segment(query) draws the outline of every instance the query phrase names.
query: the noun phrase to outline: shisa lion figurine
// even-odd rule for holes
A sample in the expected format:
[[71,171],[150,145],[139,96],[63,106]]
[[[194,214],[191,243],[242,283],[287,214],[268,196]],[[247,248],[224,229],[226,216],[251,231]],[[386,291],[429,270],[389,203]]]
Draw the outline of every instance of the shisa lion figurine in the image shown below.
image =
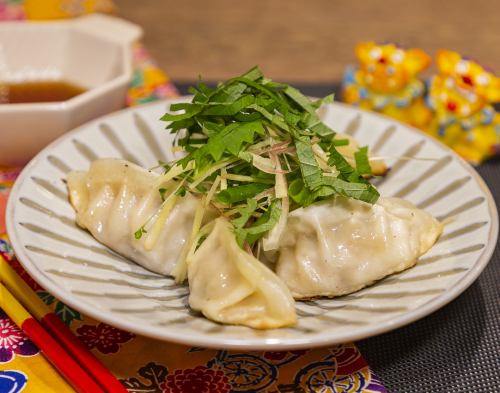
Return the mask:
[[425,104],[424,98],[425,86],[423,82],[418,79],[418,74],[431,64],[431,59],[426,53],[419,49],[404,49],[394,44],[390,43],[380,45],[373,42],[365,42],[356,45],[356,55],[359,61],[359,68],[348,68],[344,77],[343,86],[343,98],[345,102],[358,105],[362,108],[382,113],[419,128],[427,127],[431,118],[431,112]]
[[439,50],[436,57],[438,72],[429,82],[428,103],[434,113],[432,121],[428,129],[429,133],[452,148],[464,158],[473,164],[477,164],[489,157],[498,153],[500,146],[500,116],[491,104],[500,101],[500,79],[477,63],[460,56],[458,53],[446,50]]

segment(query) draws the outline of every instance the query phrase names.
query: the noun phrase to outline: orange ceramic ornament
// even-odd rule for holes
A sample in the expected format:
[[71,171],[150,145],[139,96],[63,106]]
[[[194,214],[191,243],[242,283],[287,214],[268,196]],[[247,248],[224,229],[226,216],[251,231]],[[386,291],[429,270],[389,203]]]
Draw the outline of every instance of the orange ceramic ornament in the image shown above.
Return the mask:
[[456,52],[445,50],[439,50],[436,57],[438,72],[430,81],[428,97],[428,102],[434,113],[433,119],[428,129],[429,133],[451,147],[464,158],[474,164],[478,164],[485,159],[498,153],[500,145],[500,116],[495,110],[491,103],[500,102],[500,78],[477,63],[461,56]]
[[343,100],[348,103],[354,104],[366,109],[379,112],[420,128],[427,126],[430,120],[431,113],[425,104],[423,99],[425,88],[424,83],[418,79],[418,75],[431,64],[431,59],[426,53],[419,49],[404,49],[392,43],[382,44],[377,44],[373,42],[366,42],[356,45],[356,55],[359,61],[359,68],[348,68],[343,81]]

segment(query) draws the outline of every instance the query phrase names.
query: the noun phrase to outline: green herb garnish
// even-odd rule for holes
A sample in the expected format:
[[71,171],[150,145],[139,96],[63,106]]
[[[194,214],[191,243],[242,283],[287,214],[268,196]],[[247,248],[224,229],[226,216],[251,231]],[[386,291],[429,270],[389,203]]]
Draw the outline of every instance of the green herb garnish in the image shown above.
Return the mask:
[[136,240],[137,240],[141,239],[142,235],[146,233],[148,233],[147,232],[144,227],[145,226],[141,226],[134,234]]
[[165,188],[159,188],[160,198],[161,196],[162,201],[165,201],[165,195],[167,191],[167,189]]
[[365,147],[361,147],[355,154],[356,169],[360,175],[371,175],[372,173],[371,167],[369,162],[368,153],[368,148],[366,145]]
[[187,191],[185,187],[182,186],[178,188],[174,193],[174,195],[177,195],[182,197],[185,196]]
[[334,140],[335,132],[321,121],[316,111],[323,103],[332,102],[332,95],[316,101],[311,100],[293,87],[266,79],[257,66],[242,75],[210,88],[201,82],[189,89],[193,96],[192,102],[173,104],[161,120],[169,122],[167,129],[176,134],[176,145],[186,152],[186,156],[167,168],[165,178],[183,180],[185,184],[175,193],[182,196],[186,191],[206,195],[209,189],[213,198],[208,202],[232,221],[240,245],[247,243],[251,245],[275,227],[281,216],[296,208],[339,195],[374,203],[378,199],[379,193],[363,176],[371,174],[367,147],[360,148],[353,158],[356,164],[356,169],[335,148],[350,143],[347,139]]

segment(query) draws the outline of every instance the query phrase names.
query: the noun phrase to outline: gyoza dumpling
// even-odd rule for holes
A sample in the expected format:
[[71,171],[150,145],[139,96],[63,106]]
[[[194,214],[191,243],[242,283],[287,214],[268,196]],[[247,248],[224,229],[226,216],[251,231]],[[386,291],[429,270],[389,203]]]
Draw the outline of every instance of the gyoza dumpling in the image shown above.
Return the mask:
[[159,175],[126,161],[117,159],[99,159],[92,163],[88,172],[74,171],[69,174],[67,180],[71,203],[76,211],[76,222],[82,227],[87,229],[100,242],[154,272],[165,274],[171,273],[190,235],[196,208],[200,202],[190,194],[178,198],[160,231],[144,233],[139,240],[133,234],[151,218],[150,222],[153,227],[163,202],[156,184]]
[[414,265],[419,257],[430,249],[442,232],[442,225],[428,213],[401,199],[395,198],[381,198],[374,205],[342,197],[337,198],[295,210],[289,215],[286,230],[281,242],[280,253],[276,269],[278,275],[287,285],[296,299],[320,296],[337,296],[352,293],[390,274],[404,270]]
[[215,222],[214,229],[188,262],[188,277],[190,290],[189,303],[193,309],[201,311],[207,318],[226,324],[238,324],[260,329],[284,327],[295,324],[296,320],[295,303],[286,285],[270,270],[254,257],[243,250],[238,246],[231,225],[223,218],[218,218]]

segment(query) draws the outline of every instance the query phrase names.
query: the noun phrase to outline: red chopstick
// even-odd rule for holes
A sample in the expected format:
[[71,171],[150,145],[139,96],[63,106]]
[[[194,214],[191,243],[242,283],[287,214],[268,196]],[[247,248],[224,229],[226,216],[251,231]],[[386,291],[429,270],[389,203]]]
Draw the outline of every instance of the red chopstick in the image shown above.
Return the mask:
[[50,312],[41,319],[41,324],[53,335],[57,338],[60,342],[78,361],[101,385],[105,392],[110,393],[128,393],[128,391],[118,380],[84,345],[67,327],[54,313]]
[[101,387],[107,393],[127,393],[127,390],[116,378],[85,346],[53,312],[40,300],[36,294],[12,268],[0,257],[0,279],[10,291],[29,311],[45,328],[74,358]]
[[80,393],[104,393],[104,391],[96,382],[64,349],[22,306],[12,294],[7,289],[4,285],[0,284],[0,303],[2,308],[9,316],[24,332],[37,347],[41,350],[43,354],[75,389]]

